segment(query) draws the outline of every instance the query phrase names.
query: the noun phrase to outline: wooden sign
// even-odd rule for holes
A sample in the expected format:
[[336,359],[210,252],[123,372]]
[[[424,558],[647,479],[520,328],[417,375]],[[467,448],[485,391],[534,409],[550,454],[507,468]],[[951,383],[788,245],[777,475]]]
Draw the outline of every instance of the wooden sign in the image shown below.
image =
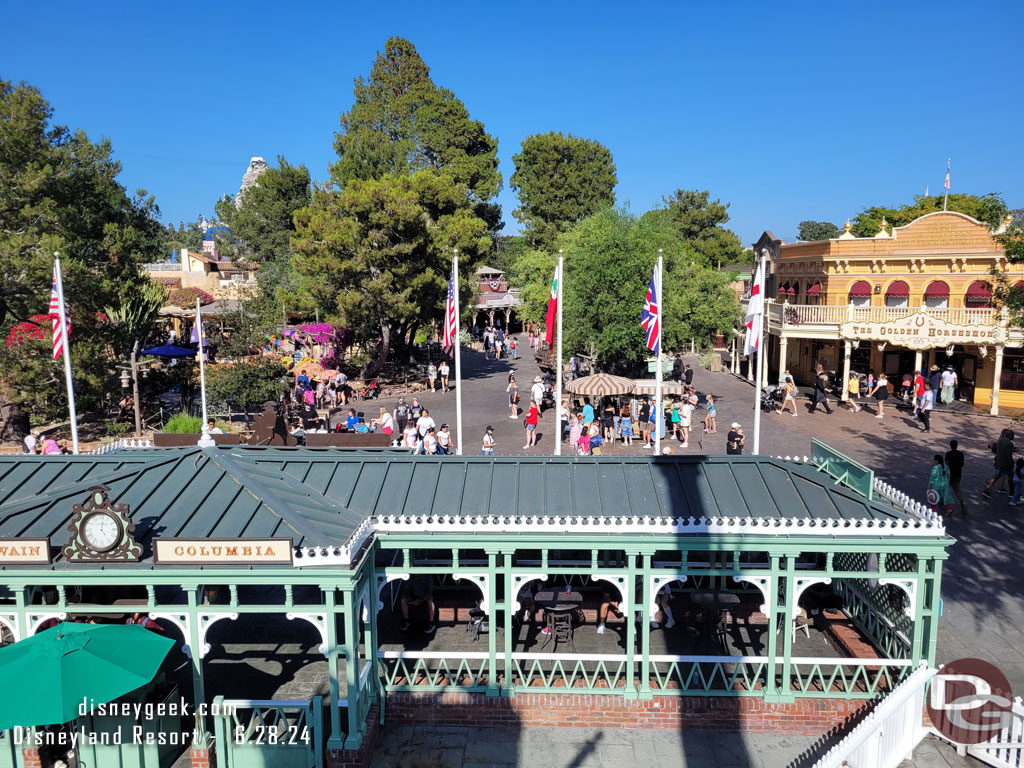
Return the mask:
[[898,319],[886,322],[849,322],[841,326],[842,338],[854,340],[876,340],[891,341],[901,346],[913,349],[923,349],[947,346],[951,344],[999,344],[1005,341],[1004,331],[1000,327],[986,324],[972,325],[956,325],[922,312],[915,312]]
[[157,538],[153,539],[154,563],[158,565],[238,565],[242,566],[259,565],[292,565],[292,542],[290,538],[278,538],[248,539],[202,539],[180,538]]
[[50,563],[49,539],[44,538],[14,538],[10,539],[0,539],[0,566],[15,565],[34,565]]

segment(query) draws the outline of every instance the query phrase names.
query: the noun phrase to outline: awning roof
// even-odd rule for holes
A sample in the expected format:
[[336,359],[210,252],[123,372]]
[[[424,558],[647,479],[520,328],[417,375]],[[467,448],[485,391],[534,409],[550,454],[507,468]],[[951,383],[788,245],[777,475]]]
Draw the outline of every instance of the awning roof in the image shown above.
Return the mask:
[[944,536],[941,526],[924,524],[891,505],[870,501],[807,465],[755,456],[577,457],[500,458],[462,457],[421,457],[377,451],[348,452],[326,449],[224,447],[207,449],[193,448],[118,451],[98,456],[0,456],[0,537],[47,537],[59,565],[73,505],[82,502],[93,485],[107,485],[112,501],[129,505],[147,561],[154,536],[208,538],[289,537],[296,547],[340,547],[348,559],[374,530],[419,533],[457,532],[646,533],[798,534],[828,536]]
[[871,285],[866,281],[861,280],[854,283],[851,287],[849,292],[849,296],[854,297],[869,297],[872,293]]
[[982,281],[974,281],[968,288],[966,292],[966,296],[971,297],[979,297],[990,298],[992,295],[992,288],[989,283]]
[[886,288],[886,296],[893,297],[909,297],[909,287],[907,283],[903,281],[895,281]]
[[806,295],[809,296],[816,296],[820,294],[821,286],[819,282],[816,282],[807,288]]
[[928,285],[924,294],[926,298],[935,297],[948,297],[950,294],[950,288],[944,281],[933,281]]

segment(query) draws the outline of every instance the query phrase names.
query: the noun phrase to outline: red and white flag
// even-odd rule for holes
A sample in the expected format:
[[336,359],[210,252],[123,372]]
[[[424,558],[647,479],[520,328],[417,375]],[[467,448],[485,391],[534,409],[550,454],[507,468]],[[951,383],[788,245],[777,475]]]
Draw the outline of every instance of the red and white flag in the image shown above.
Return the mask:
[[558,269],[556,265],[546,316],[546,331],[545,340],[548,344],[552,355],[554,352],[555,328],[556,328],[558,312],[558,285],[560,277]]
[[755,274],[747,309],[746,318],[746,324],[747,328],[744,347],[745,355],[752,355],[759,348],[763,318],[763,298],[761,291],[763,263],[760,263]]
[[457,288],[457,277],[454,260],[448,288],[443,331],[443,350],[449,356],[453,356],[455,347],[458,342],[455,301]]
[[57,267],[55,263],[52,284],[51,296],[48,314],[52,319],[53,337],[53,359],[56,361],[62,358],[65,340],[61,325],[61,315],[64,317],[67,334],[71,333],[71,323],[66,311],[66,306],[62,306],[59,297],[57,282]]
[[945,176],[944,183],[944,189],[949,192],[950,188],[950,163],[951,159],[947,159],[947,172]]

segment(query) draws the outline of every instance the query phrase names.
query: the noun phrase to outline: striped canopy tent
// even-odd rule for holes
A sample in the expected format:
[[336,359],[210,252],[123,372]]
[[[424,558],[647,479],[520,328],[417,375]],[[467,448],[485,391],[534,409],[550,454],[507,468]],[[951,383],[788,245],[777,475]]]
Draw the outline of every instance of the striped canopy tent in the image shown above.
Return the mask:
[[599,397],[632,393],[636,387],[635,381],[627,378],[601,373],[575,379],[567,384],[568,392],[575,394]]

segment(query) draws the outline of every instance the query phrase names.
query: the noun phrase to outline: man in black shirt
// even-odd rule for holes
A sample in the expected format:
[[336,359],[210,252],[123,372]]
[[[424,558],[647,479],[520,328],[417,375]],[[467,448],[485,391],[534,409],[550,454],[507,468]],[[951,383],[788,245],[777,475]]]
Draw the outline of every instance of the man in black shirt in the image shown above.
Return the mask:
[[811,409],[811,413],[815,412],[819,404],[823,405],[827,413],[831,414],[832,412],[827,401],[828,374],[820,369],[814,383],[814,402]]
[[650,404],[646,396],[640,404],[639,413],[639,428],[641,432],[643,440],[643,445],[646,449],[650,447],[651,437],[650,410],[651,412]]
[[684,381],[687,386],[691,385],[693,380],[694,373],[690,365],[688,363],[685,367],[684,376]]
[[745,440],[741,425],[739,423],[733,422],[731,426],[732,427],[727,436],[727,444],[726,451],[727,455],[741,455]]
[[966,507],[960,489],[960,485],[963,469],[965,462],[965,455],[962,451],[958,450],[958,441],[954,439],[949,442],[950,449],[945,455],[945,460],[949,473],[949,481],[951,489],[960,502],[962,512],[966,514]]

